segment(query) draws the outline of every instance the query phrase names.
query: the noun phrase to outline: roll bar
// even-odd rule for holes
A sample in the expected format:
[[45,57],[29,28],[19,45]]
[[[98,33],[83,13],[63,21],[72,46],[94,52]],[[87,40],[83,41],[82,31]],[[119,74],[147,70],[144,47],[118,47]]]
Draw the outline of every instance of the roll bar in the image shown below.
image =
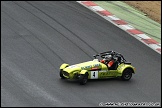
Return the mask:
[[103,58],[107,55],[112,55],[114,58],[114,56],[118,56],[123,58],[124,62],[126,62],[126,60],[123,56],[123,55],[117,52],[113,51],[105,51],[107,52],[102,52],[98,54],[92,56],[96,59],[98,56],[99,56]]

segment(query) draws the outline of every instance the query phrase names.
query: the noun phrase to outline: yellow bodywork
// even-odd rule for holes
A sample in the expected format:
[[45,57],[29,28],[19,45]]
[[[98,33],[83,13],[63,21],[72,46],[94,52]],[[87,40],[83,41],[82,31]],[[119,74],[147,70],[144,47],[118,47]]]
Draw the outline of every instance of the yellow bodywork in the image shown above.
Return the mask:
[[100,62],[96,59],[92,60],[94,61],[90,61],[77,64],[69,66],[69,65],[65,63],[60,66],[60,69],[64,70],[62,71],[69,73],[66,75],[62,74],[67,78],[72,79],[78,78],[76,77],[81,74],[85,74],[87,71],[88,75],[88,79],[97,79],[108,78],[122,76],[122,72],[127,68],[131,68],[133,71],[134,72],[135,72],[135,68],[131,65],[122,63],[123,64],[120,64],[116,70],[108,70],[107,66],[104,64]]

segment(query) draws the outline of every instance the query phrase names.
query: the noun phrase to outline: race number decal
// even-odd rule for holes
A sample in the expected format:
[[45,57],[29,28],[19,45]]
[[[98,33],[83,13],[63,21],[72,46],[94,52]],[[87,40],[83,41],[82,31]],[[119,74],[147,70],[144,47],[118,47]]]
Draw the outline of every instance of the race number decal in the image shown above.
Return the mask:
[[91,79],[98,79],[98,71],[91,71]]

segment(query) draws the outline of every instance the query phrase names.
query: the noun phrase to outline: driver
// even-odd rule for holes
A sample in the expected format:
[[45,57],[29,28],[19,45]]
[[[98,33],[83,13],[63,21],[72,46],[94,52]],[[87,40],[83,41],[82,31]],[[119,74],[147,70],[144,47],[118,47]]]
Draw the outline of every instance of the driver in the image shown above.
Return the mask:
[[108,68],[112,66],[114,63],[114,61],[112,55],[109,55],[105,56],[105,58],[99,62],[106,64],[108,67]]

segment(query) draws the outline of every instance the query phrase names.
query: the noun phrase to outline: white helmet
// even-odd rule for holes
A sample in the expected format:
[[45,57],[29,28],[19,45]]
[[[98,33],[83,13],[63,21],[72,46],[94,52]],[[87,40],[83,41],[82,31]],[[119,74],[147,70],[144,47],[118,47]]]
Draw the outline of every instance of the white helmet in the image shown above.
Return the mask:
[[112,55],[106,55],[105,58],[106,60],[110,60],[112,57]]

